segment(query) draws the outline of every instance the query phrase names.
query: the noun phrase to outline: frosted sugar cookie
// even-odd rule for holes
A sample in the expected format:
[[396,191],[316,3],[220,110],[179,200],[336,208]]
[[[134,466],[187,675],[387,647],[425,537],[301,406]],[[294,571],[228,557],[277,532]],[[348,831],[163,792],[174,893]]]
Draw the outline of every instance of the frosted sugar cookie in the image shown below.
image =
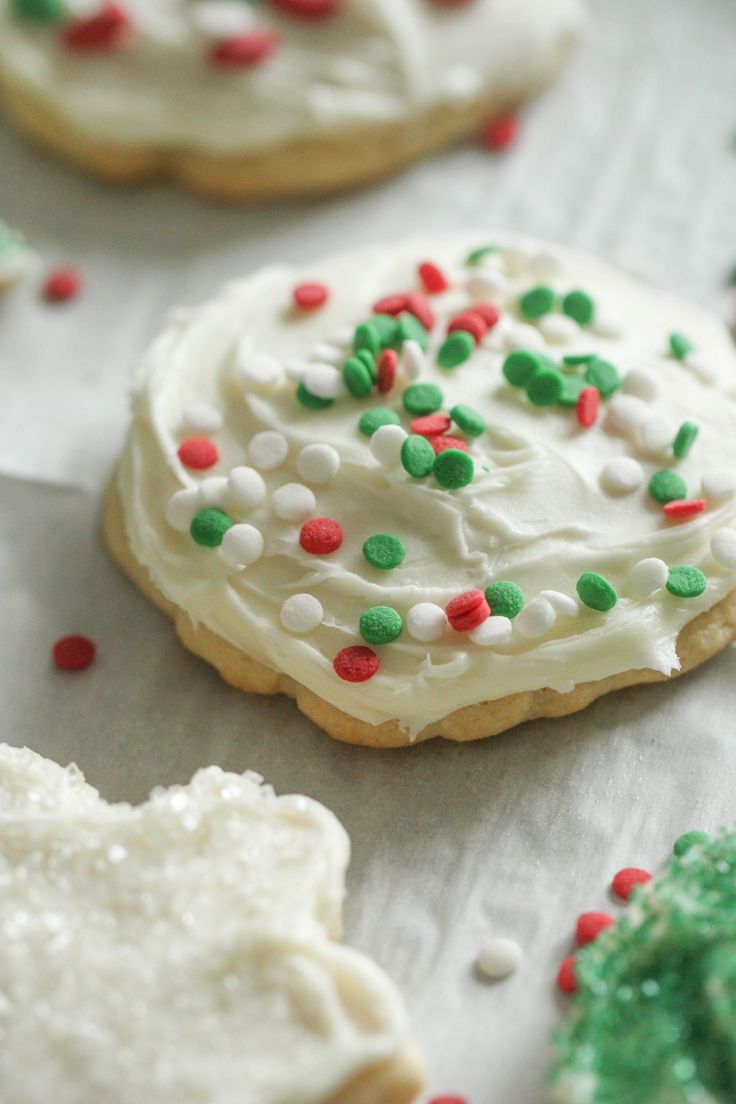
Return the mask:
[[461,740],[492,734],[531,718],[573,712],[612,688],[674,676],[720,650],[736,635],[736,357],[724,327],[715,317],[600,263],[528,241],[491,236],[488,243],[424,241],[345,254],[300,270],[276,266],[228,286],[204,306],[177,315],[147,354],[138,374],[131,432],[109,495],[107,530],[112,551],[140,586],[172,617],[185,644],[214,664],[228,681],[248,691],[289,693],[309,716],[338,739],[390,747],[438,735]]

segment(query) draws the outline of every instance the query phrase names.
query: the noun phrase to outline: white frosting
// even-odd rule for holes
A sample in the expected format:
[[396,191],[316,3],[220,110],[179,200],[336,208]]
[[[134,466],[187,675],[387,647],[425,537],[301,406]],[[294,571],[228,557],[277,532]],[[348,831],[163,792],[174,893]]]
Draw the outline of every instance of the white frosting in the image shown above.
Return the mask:
[[[502,377],[507,328],[517,324],[516,301],[531,284],[536,243],[514,241],[514,275],[501,253],[490,257],[484,267],[505,273],[507,290],[497,298],[502,319],[466,362],[451,372],[436,366],[435,354],[450,316],[467,305],[467,293],[458,285],[431,300],[438,317],[422,378],[436,383],[445,393],[445,410],[460,402],[477,409],[488,421],[488,431],[468,441],[477,474],[472,484],[458,491],[443,490],[433,478],[413,480],[394,456],[393,432],[379,450],[358,429],[359,416],[368,407],[388,406],[408,424],[400,390],[358,401],[348,395],[326,410],[305,410],[294,398],[295,383],[286,380],[268,395],[245,390],[233,366],[237,345],[247,333],[257,348],[283,362],[301,356],[327,334],[365,320],[378,297],[415,286],[417,262],[431,257],[448,273],[462,271],[463,256],[476,242],[425,241],[336,257],[308,269],[333,289],[328,307],[299,318],[288,312],[292,288],[305,277],[288,267],[271,268],[227,288],[168,328],[150,350],[139,373],[133,427],[119,473],[131,549],[163,593],[193,619],[271,667],[281,670],[351,715],[372,723],[398,717],[411,735],[461,706],[547,686],[563,692],[580,683],[643,667],[669,674],[679,666],[674,645],[682,626],[736,588],[736,571],[711,557],[711,538],[736,523],[736,498],[723,498],[687,522],[670,523],[646,490],[653,472],[673,465],[698,498],[704,471],[736,472],[736,359],[724,326],[704,310],[652,289],[609,267],[576,255],[561,254],[553,285],[560,294],[579,286],[625,321],[621,338],[601,338],[585,328],[565,353],[600,353],[622,373],[644,366],[658,386],[651,412],[671,425],[669,457],[649,456],[638,435],[611,430],[605,417],[584,431],[569,407],[535,407]],[[225,425],[215,438],[222,457],[208,478],[244,463],[253,436],[271,431],[286,438],[289,453],[278,469],[262,472],[268,495],[250,510],[228,505],[234,521],[261,529],[266,545],[259,561],[240,573],[227,566],[218,550],[200,547],[165,519],[171,495],[198,486],[203,474],[184,470],[175,452],[188,433],[182,414],[195,401],[222,410]],[[299,546],[299,522],[281,521],[274,511],[282,488],[298,481],[301,450],[313,443],[327,443],[339,453],[339,470],[328,482],[313,485],[315,515],[339,521],[344,537],[340,550],[319,558]],[[443,624],[442,610],[457,593],[500,580],[516,582],[532,604],[507,640],[481,646]],[[381,669],[371,681],[356,685],[339,680],[331,664],[339,650],[361,642],[358,626],[363,611],[378,604],[394,607],[404,619],[404,631],[394,643],[377,648]],[[709,586],[698,598],[678,599],[667,591],[644,597],[626,591],[634,565],[650,558],[702,568]],[[570,617],[578,578],[588,571],[599,572],[615,586],[620,602],[606,615],[584,608]],[[320,600],[324,621],[301,639],[283,628],[278,612],[287,597],[307,592]],[[705,385],[668,352],[668,335],[675,327],[686,334],[723,377],[720,385]],[[374,570],[360,554],[365,539],[380,532],[401,538],[407,558],[394,570]],[[626,493],[610,489],[604,474],[624,456],[642,466],[644,483]],[[674,432],[685,419],[698,422],[701,430],[687,458],[676,463],[670,450]],[[523,245],[529,259],[525,267],[516,256]]]
[[[0,0],[0,66],[88,135],[123,145],[178,146],[221,154],[266,148],[293,140],[352,130],[355,126],[399,122],[441,104],[486,95],[496,88],[511,100],[545,75],[556,52],[580,30],[583,0],[478,0],[455,8],[427,0],[344,0],[340,14],[328,20],[305,22],[286,17],[265,4],[253,5],[254,22],[276,28],[282,39],[278,52],[257,66],[243,70],[218,71],[206,61],[211,37],[202,31],[202,0],[118,0],[137,30],[125,48],[109,56],[73,55],[59,47],[58,29],[17,20],[12,14],[10,0]],[[90,15],[90,0],[66,0],[71,14]],[[246,11],[250,7],[241,0],[228,6]]]
[[406,1021],[399,997],[384,975],[364,957],[331,941],[339,932],[348,839],[332,813],[302,796],[277,797],[256,774],[232,775],[213,767],[199,772],[188,786],[156,791],[143,806],[107,805],[74,768],[66,770],[28,751],[0,745],[0,930],[0,1076],[3,1104],[22,1104],[53,1099],[61,1104],[139,1104],[148,1098],[159,1104],[286,1104],[321,1101],[368,1067],[394,1055],[406,1039]]

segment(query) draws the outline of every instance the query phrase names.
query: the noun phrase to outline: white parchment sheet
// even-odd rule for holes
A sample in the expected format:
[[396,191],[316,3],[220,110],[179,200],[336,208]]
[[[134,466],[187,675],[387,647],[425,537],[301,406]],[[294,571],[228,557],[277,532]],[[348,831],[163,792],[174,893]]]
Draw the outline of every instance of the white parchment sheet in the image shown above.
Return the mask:
[[[198,302],[224,281],[268,261],[307,260],[329,250],[406,235],[477,228],[479,244],[497,227],[521,230],[581,247],[644,272],[654,280],[723,311],[730,309],[723,276],[736,257],[736,6],[732,0],[598,0],[589,38],[561,83],[527,113],[523,141],[499,159],[468,145],[440,156],[373,190],[329,202],[245,209],[220,208],[163,186],[123,193],[98,186],[29,148],[6,128],[0,128],[0,216],[24,230],[47,261],[79,264],[89,284],[84,298],[61,309],[42,306],[32,282],[0,303],[0,676],[2,737],[64,762],[75,760],[107,798],[141,800],[154,784],[184,781],[201,765],[259,769],[280,791],[303,791],[325,802],[342,818],[353,840],[346,936],[387,968],[406,995],[429,1066],[431,1091],[465,1093],[475,1104],[541,1104],[551,1030],[564,1013],[552,982],[579,910],[609,906],[606,883],[622,864],[658,868],[680,831],[736,820],[736,650],[731,649],[679,684],[629,690],[569,719],[532,724],[474,746],[429,745],[386,754],[334,744],[285,701],[242,696],[182,649],[166,621],[111,566],[98,540],[99,495],[125,431],[130,368],[172,304]],[[504,983],[482,984],[473,974],[473,956],[489,934],[512,935],[526,951],[521,971]],[[97,665],[76,678],[54,672],[48,659],[52,640],[69,631],[87,632],[100,646]]]

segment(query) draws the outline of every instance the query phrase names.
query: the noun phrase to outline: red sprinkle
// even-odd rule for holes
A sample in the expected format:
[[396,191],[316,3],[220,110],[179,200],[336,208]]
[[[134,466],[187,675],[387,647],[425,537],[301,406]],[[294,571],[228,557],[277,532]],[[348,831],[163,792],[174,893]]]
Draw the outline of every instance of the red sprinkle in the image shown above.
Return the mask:
[[272,6],[295,18],[310,20],[328,18],[337,14],[340,4],[340,0],[270,0]]
[[464,452],[470,452],[467,443],[461,439],[451,435],[444,435],[434,435],[427,438],[437,455],[449,449],[457,449]]
[[73,299],[81,292],[83,285],[82,275],[75,268],[64,266],[52,270],[45,279],[42,290],[44,299],[50,303],[62,303]]
[[[467,1098],[456,1095],[443,1095],[441,1096],[432,1098],[427,1104],[468,1104]],[[459,2],[464,3],[468,0],[444,0],[450,7],[450,3],[458,4]]]
[[380,299],[374,304],[372,309],[374,313],[386,314],[394,316],[407,309],[408,293],[396,293],[384,297]]
[[438,413],[415,418],[411,421],[410,426],[412,433],[427,437],[445,433],[450,427],[451,423],[451,419],[447,414]]
[[563,992],[567,994],[574,994],[578,988],[578,984],[576,974],[576,959],[574,955],[570,955],[563,960],[559,968],[556,981],[558,988]]
[[85,669],[91,665],[94,660],[96,652],[96,646],[90,639],[82,635],[69,635],[57,640],[52,649],[53,662],[58,669],[68,671],[76,671]]
[[669,518],[677,520],[685,520],[697,515],[705,510],[707,506],[707,501],[703,499],[689,500],[681,499],[677,499],[666,503],[663,507],[664,514]]
[[585,428],[589,428],[594,425],[598,415],[601,400],[600,393],[597,387],[593,386],[587,386],[581,391],[576,404],[576,413],[579,424]]
[[327,555],[333,553],[341,546],[343,539],[343,533],[340,524],[329,518],[316,518],[306,522],[301,529],[299,541],[302,548],[309,553],[316,555]]
[[479,344],[489,328],[482,315],[473,311],[467,311],[454,317],[448,325],[448,333],[459,331],[463,331],[469,333],[473,338],[476,344]]
[[484,128],[482,135],[482,143],[488,150],[497,151],[505,149],[513,143],[518,135],[520,127],[519,117],[513,111],[491,119]]
[[581,914],[578,918],[576,925],[576,941],[579,946],[584,946],[594,941],[601,932],[614,924],[615,920],[612,916],[606,913],[592,911]]
[[435,323],[435,316],[431,306],[425,296],[420,293],[411,293],[406,296],[404,309],[415,316],[420,323],[428,330],[432,329]]
[[333,661],[333,667],[338,676],[345,681],[357,683],[367,681],[377,673],[380,665],[379,659],[373,650],[363,645],[354,645],[341,650],[335,657]]
[[377,365],[377,388],[379,392],[384,394],[390,392],[394,384],[396,375],[398,360],[398,356],[395,350],[391,349],[387,349],[382,352]]
[[273,55],[280,43],[279,34],[267,28],[255,28],[250,31],[232,36],[217,43],[211,48],[210,59],[213,64],[223,68],[242,68],[256,65]]
[[490,608],[483,591],[478,589],[473,589],[462,593],[451,600],[444,609],[451,627],[459,632],[467,632],[477,627],[487,619],[490,614]]
[[472,313],[480,316],[485,321],[487,329],[493,328],[498,322],[500,318],[500,310],[494,305],[489,303],[487,304],[477,304],[472,307]]
[[305,310],[314,310],[324,305],[327,301],[329,297],[329,288],[324,283],[316,282],[309,282],[296,286],[293,291],[293,296],[294,304],[299,308]]
[[636,886],[645,884],[651,880],[653,876],[648,872],[640,868],[624,868],[615,875],[612,881],[612,889],[615,894],[624,900],[628,900]]
[[116,3],[109,2],[104,4],[98,13],[90,17],[74,19],[67,23],[62,31],[62,41],[67,49],[75,51],[103,52],[116,50],[123,44],[131,29],[131,24],[124,12]]
[[445,276],[440,268],[432,262],[425,262],[419,265],[418,271],[420,279],[426,292],[430,294],[435,294],[440,293],[448,289],[449,284]]
[[213,466],[218,462],[219,454],[217,447],[213,442],[205,438],[190,438],[182,443],[178,450],[178,456],[180,460],[186,467],[198,470],[204,470]]

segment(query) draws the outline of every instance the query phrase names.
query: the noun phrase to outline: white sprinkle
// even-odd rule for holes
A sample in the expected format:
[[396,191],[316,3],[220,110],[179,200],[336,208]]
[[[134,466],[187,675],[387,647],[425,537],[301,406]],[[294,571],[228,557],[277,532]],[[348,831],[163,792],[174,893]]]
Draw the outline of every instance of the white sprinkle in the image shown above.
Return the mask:
[[291,358],[284,362],[284,370],[287,377],[290,381],[298,383],[301,382],[308,367],[308,362],[298,358]]
[[667,564],[659,558],[651,557],[639,561],[632,569],[628,577],[627,586],[629,593],[636,597],[649,597],[661,591],[667,582],[669,571]]
[[228,495],[238,506],[248,509],[252,508],[261,503],[266,498],[266,485],[261,475],[253,468],[245,466],[238,466],[231,470],[228,477]]
[[424,352],[418,342],[413,339],[407,339],[402,345],[399,362],[399,368],[402,373],[407,379],[411,380],[415,379],[423,373],[426,367],[426,357]]
[[322,623],[324,615],[323,606],[315,596],[305,593],[291,595],[281,606],[280,619],[283,626],[292,633],[303,634],[310,632]]
[[380,463],[389,468],[398,466],[401,458],[401,449],[404,441],[408,435],[401,426],[390,424],[379,427],[370,439],[369,447],[373,455]]
[[201,0],[192,7],[192,20],[196,29],[205,36],[215,38],[226,38],[248,29],[254,25],[254,13],[248,4],[234,4],[229,0]]
[[327,343],[318,343],[311,349],[311,356],[313,360],[323,362],[334,366],[342,364],[345,358],[345,354],[344,350],[334,345]]
[[624,328],[621,320],[612,313],[597,307],[594,319],[592,325],[593,332],[602,337],[610,339],[617,339],[623,337],[624,333]]
[[340,456],[335,448],[326,444],[315,443],[307,446],[300,453],[297,462],[297,470],[301,478],[310,483],[324,484],[336,475],[340,467]]
[[658,415],[654,415],[647,420],[641,428],[641,436],[642,444],[649,453],[660,454],[671,447],[675,435],[675,431],[671,423],[666,419]]
[[237,359],[237,371],[240,378],[248,390],[268,392],[274,389],[283,381],[284,373],[282,366],[276,359],[266,354],[254,352],[250,346],[250,342],[244,349],[242,342]]
[[222,414],[214,406],[204,403],[196,403],[188,405],[183,414],[184,423],[192,430],[205,433],[215,433],[221,429],[223,422]]
[[724,529],[715,534],[711,542],[711,550],[713,557],[720,565],[731,569],[736,568],[736,530],[730,529]]
[[502,979],[514,973],[521,963],[523,958],[522,950],[516,942],[507,938],[497,937],[486,943],[479,953],[477,960],[477,968],[482,975],[491,979]]
[[541,318],[538,325],[541,332],[548,342],[556,344],[568,344],[580,336],[580,326],[574,319],[563,314],[550,313]]
[[552,604],[548,599],[539,597],[527,604],[516,619],[515,623],[517,630],[521,636],[527,639],[534,639],[542,636],[550,630],[556,621],[556,612]]
[[542,351],[545,347],[544,339],[538,329],[526,323],[508,321],[503,332],[504,347],[509,351],[520,349],[528,349],[534,351]]
[[539,597],[548,600],[557,613],[569,617],[577,617],[580,612],[580,606],[578,600],[566,594],[555,590],[545,590],[540,593]]
[[618,494],[629,494],[641,486],[644,480],[644,471],[640,463],[633,458],[625,457],[618,457],[607,462],[602,469],[601,480],[608,490]]
[[221,552],[224,559],[234,567],[245,567],[257,561],[263,553],[264,543],[263,537],[260,531],[250,524],[241,523],[231,526],[224,535],[221,546]]
[[441,84],[441,90],[446,99],[454,103],[465,104],[475,99],[483,85],[483,81],[478,71],[469,65],[465,64],[456,64],[447,69],[444,73],[440,74]]
[[354,334],[354,329],[349,326],[343,326],[333,333],[330,338],[330,344],[346,349],[352,345]]
[[264,431],[254,435],[249,444],[249,457],[254,467],[260,470],[270,471],[280,466],[285,461],[289,450],[288,441],[284,435],[276,431]]
[[613,397],[607,406],[607,414],[606,419],[608,424],[617,431],[625,433],[639,428],[646,422],[650,415],[649,405],[641,399],[633,395],[620,394]]
[[507,279],[499,272],[491,268],[483,272],[476,273],[468,277],[465,286],[469,295],[474,302],[483,302],[497,298],[505,292],[507,287]]
[[308,487],[297,483],[287,483],[276,489],[272,494],[271,503],[273,511],[280,519],[291,522],[302,522],[315,512],[316,502],[314,494]]
[[736,473],[723,469],[716,469],[704,473],[702,480],[702,486],[705,497],[711,500],[720,501],[733,497],[736,492]]
[[414,639],[424,643],[434,642],[440,639],[446,630],[447,618],[444,610],[434,603],[424,602],[412,606],[407,613],[405,622],[407,631]]
[[718,371],[714,364],[711,356],[699,350],[694,350],[686,355],[683,361],[687,368],[691,371],[705,384],[713,384],[718,378]]
[[513,628],[511,620],[503,615],[490,616],[476,628],[468,633],[468,638],[475,644],[481,646],[490,646],[504,643],[510,638]]
[[629,394],[633,395],[645,402],[651,403],[657,398],[658,386],[655,376],[650,372],[644,369],[633,369],[626,374],[623,383],[623,390]]
[[324,399],[333,399],[339,396],[343,389],[342,373],[331,364],[319,363],[313,363],[308,365],[303,377],[304,386],[312,394]]
[[165,508],[166,519],[170,526],[176,530],[182,532],[188,531],[194,517],[201,505],[197,490],[184,489],[176,492],[169,499]]
[[213,476],[203,479],[199,484],[198,491],[201,502],[203,506],[214,507],[222,507],[225,501],[226,495],[228,491],[228,478],[224,476]]

